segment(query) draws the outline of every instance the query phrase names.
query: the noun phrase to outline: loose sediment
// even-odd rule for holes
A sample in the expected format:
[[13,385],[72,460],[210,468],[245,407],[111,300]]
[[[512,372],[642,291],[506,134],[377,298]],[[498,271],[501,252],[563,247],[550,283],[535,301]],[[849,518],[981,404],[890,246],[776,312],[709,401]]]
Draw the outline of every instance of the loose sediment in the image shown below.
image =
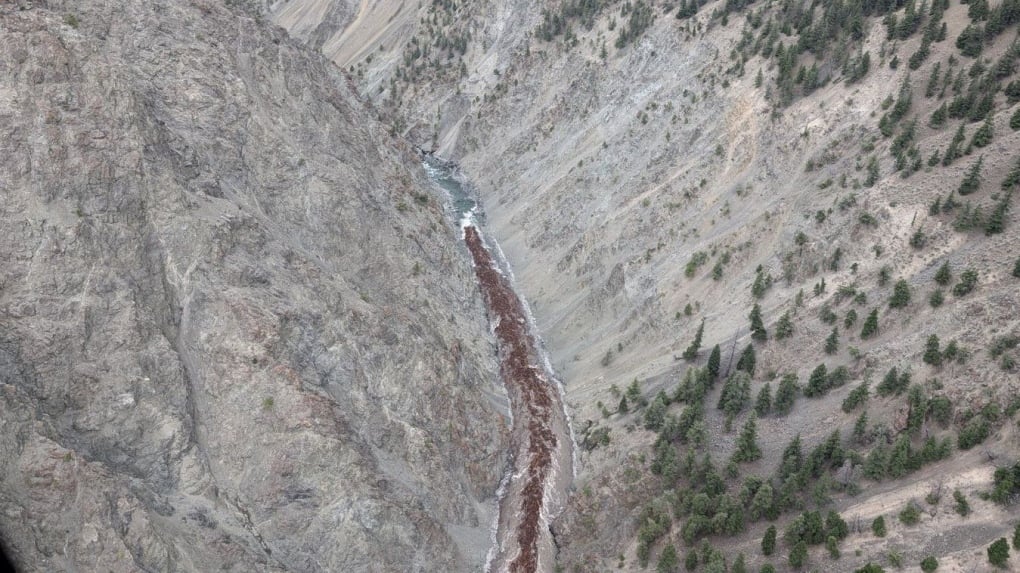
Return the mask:
[[529,325],[525,308],[509,281],[497,268],[476,227],[464,226],[464,237],[475,264],[475,272],[493,324],[499,347],[501,375],[507,390],[513,415],[512,442],[515,471],[500,507],[497,554],[492,566],[493,570],[514,573],[531,573],[539,570],[540,563],[547,568],[551,565],[554,549],[547,521],[559,508],[549,506],[561,503],[570,477],[570,456],[569,429],[557,390],[547,372],[541,367],[538,352]]

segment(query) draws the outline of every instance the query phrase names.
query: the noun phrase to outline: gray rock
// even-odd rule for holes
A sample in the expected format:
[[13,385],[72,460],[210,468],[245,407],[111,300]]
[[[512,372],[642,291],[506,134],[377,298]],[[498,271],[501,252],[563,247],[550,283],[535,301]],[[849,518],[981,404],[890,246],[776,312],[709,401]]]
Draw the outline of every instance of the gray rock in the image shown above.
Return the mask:
[[247,13],[213,0],[124,1],[120,2],[41,2],[0,5],[0,466],[0,535],[25,571],[252,571],[430,571],[476,569],[482,562],[506,445],[505,423],[492,396],[499,392],[491,340],[469,263],[419,168],[414,154],[368,117],[342,73],[322,57]]

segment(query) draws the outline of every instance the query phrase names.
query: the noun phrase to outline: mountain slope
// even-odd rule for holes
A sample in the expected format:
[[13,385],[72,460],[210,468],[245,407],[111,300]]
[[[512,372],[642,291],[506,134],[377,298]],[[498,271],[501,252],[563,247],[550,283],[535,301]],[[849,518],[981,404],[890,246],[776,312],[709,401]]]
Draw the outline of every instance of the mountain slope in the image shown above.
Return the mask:
[[492,344],[470,265],[412,152],[374,123],[333,64],[263,23],[213,0],[152,2],[132,1],[113,3],[41,2],[0,5],[0,160],[3,239],[0,306],[0,537],[24,571],[113,570],[435,571],[479,568],[486,553],[506,444]]
[[[819,364],[848,373],[836,388],[798,399],[789,416],[769,414],[757,422],[764,459],[739,467],[728,491],[736,497],[744,478],[775,478],[785,447],[801,434],[806,454],[839,428],[842,448],[857,453],[856,494],[837,487],[820,507],[867,516],[892,512],[940,479],[970,497],[982,519],[961,520],[943,500],[922,529],[902,527],[888,540],[854,537],[863,554],[829,564],[819,547],[811,562],[849,571],[896,550],[919,562],[931,532],[957,532],[940,560],[968,571],[984,563],[984,546],[1010,531],[1017,509],[973,500],[992,487],[994,471],[1020,458],[1015,427],[1018,385],[1015,350],[995,351],[1020,337],[1016,184],[1006,184],[1020,159],[1016,26],[994,11],[1016,3],[992,3],[990,15],[963,3],[521,2],[507,1],[422,3],[412,33],[347,51],[362,55],[342,61],[394,131],[459,162],[475,181],[489,220],[536,315],[590,451],[582,456],[575,505],[559,523],[562,564],[569,570],[600,570],[638,567],[640,529],[662,513],[671,519],[645,546],[654,562],[668,542],[687,549],[681,532],[691,518],[682,504],[662,510],[697,481],[662,477],[655,447],[669,423],[644,429],[647,409],[621,410],[622,391],[636,379],[636,394],[648,404],[664,390],[667,416],[679,417],[689,403],[672,398],[687,373],[705,365],[709,349],[720,344],[724,374],[731,374],[748,345],[758,354],[750,396],[794,373],[803,389]],[[906,438],[916,454],[928,437],[949,441],[953,454],[903,475],[866,477],[861,473],[866,457]],[[723,377],[704,399],[705,438],[696,453],[711,453],[717,468],[724,469],[751,408],[744,403],[729,424],[718,407]],[[743,550],[754,568],[765,560],[754,551],[768,522],[757,519],[739,537],[710,536],[730,557]],[[903,390],[876,396],[876,389],[891,368],[911,373]],[[355,17],[350,26],[376,28],[333,32],[375,39],[391,25]],[[949,360],[924,361],[930,336],[956,349]],[[923,403],[922,427],[909,427],[909,388],[916,386]],[[853,389],[867,381],[872,398],[845,413],[841,405]],[[770,336],[761,341],[751,338],[749,315],[757,302]],[[829,468],[796,498],[811,510],[816,480],[836,479],[838,468]],[[689,361],[680,359],[704,319],[701,353]],[[794,328],[792,336],[777,341],[774,329],[787,312]],[[960,437],[984,423],[990,427],[979,447]],[[867,439],[854,439],[852,429],[862,411],[868,411]],[[951,403],[949,420],[937,423],[928,405]],[[678,460],[688,452],[684,438],[669,439]],[[978,278],[973,290],[957,287],[968,269]],[[980,184],[960,188],[980,160]],[[879,332],[863,335],[862,325],[873,311]],[[892,305],[901,279],[910,301]],[[396,11],[399,2],[378,2],[372,11]],[[1000,230],[989,224],[988,214],[1006,213]],[[776,524],[782,531],[796,511],[790,506]],[[944,263],[952,270],[949,283],[935,281]],[[756,297],[751,288],[759,274],[768,286]],[[957,157],[945,158],[958,132]],[[825,349],[835,327],[834,352]]]

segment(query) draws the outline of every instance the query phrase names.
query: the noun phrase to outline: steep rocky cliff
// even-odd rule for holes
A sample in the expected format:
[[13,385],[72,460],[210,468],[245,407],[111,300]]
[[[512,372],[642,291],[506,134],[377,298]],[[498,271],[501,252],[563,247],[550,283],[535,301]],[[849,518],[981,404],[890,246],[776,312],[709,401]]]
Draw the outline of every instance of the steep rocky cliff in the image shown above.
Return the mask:
[[484,559],[507,444],[492,343],[468,258],[410,150],[375,123],[335,65],[267,23],[218,0],[0,3],[0,527],[5,547],[24,571],[427,571],[479,569]]

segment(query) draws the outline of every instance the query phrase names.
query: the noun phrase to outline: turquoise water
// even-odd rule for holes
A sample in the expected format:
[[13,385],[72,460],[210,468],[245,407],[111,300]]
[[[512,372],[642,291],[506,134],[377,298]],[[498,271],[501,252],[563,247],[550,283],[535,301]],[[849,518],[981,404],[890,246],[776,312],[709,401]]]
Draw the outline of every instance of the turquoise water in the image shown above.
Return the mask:
[[484,219],[480,211],[478,203],[472,195],[469,185],[461,178],[454,165],[432,156],[426,156],[423,162],[424,169],[431,179],[437,183],[450,197],[449,204],[454,213],[454,217],[463,225],[469,224],[476,225]]

